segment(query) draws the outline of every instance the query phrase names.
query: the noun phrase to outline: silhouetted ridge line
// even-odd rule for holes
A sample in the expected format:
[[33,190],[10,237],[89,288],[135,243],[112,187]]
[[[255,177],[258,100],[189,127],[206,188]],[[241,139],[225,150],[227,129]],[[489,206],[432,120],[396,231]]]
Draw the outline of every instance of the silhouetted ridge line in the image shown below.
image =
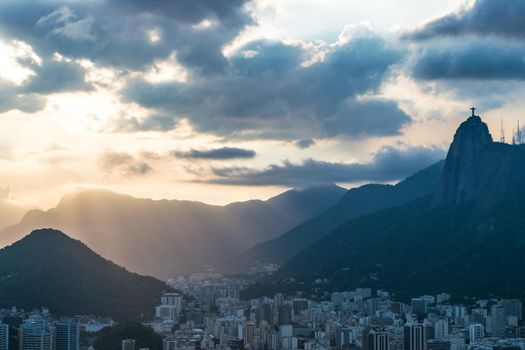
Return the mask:
[[62,232],[52,229],[39,229],[0,251],[0,307],[5,308],[15,306],[28,310],[48,306],[53,314],[70,316],[79,314],[109,316],[117,320],[140,320],[143,315],[152,315],[162,292],[171,289],[164,283],[154,278],[132,273],[95,253],[80,241],[72,239]]

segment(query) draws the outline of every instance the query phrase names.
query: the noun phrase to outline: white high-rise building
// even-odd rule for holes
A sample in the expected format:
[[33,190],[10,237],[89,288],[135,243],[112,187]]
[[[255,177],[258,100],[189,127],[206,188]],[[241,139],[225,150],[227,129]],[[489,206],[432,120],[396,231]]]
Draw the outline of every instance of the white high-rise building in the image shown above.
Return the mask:
[[469,336],[470,344],[472,344],[476,343],[482,339],[484,338],[485,332],[484,326],[481,324],[471,324],[469,327]]
[[180,294],[176,293],[164,293],[161,297],[161,304],[155,308],[155,316],[160,319],[169,321],[178,322],[183,306],[183,298]]
[[463,334],[459,335],[460,334],[455,334],[450,336],[449,336],[448,340],[449,340],[451,344],[450,346],[451,350],[465,350],[466,348],[465,338]]
[[278,335],[276,331],[274,330],[272,330],[268,333],[267,338],[267,349],[270,350],[277,350],[278,339]]
[[404,350],[426,350],[426,343],[425,328],[423,324],[417,323],[407,323],[404,327]]
[[390,350],[390,346],[389,337],[387,331],[383,330],[372,330],[369,334],[369,350]]
[[63,320],[55,323],[55,350],[79,350],[79,336],[80,334],[79,323],[73,320]]
[[352,343],[353,337],[352,331],[347,328],[343,328],[338,330],[335,334],[336,338],[336,345],[338,349],[342,349],[346,346]]
[[8,350],[9,348],[9,327],[7,324],[3,324],[0,320],[0,350]]
[[448,320],[444,319],[440,319],[435,322],[434,327],[435,339],[443,339],[448,336],[449,332],[448,326],[449,326]]
[[493,305],[491,309],[492,332],[492,336],[498,338],[502,338],[504,337],[507,321],[505,316],[505,312],[504,308],[498,305]]
[[182,307],[183,299],[182,295],[181,295],[177,293],[164,293],[161,297],[161,304],[164,305],[170,305],[178,307],[180,310]]
[[32,315],[22,323],[19,329],[19,350],[52,350],[53,346],[53,334],[45,319],[44,319],[39,315]]

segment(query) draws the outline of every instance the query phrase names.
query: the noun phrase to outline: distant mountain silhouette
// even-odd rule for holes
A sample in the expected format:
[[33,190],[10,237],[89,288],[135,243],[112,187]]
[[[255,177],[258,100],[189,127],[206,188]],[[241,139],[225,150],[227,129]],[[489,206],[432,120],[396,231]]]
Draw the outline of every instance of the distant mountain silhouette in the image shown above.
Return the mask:
[[28,211],[30,208],[23,206],[14,204],[9,202],[10,201],[0,199],[0,231],[15,224],[19,222]]
[[98,255],[81,242],[70,238],[60,231],[49,229],[36,230],[12,245],[0,250],[0,308],[15,306],[29,310],[45,306],[55,315],[76,315],[81,314],[109,316],[117,320],[140,320],[142,314],[152,316],[154,307],[159,302],[161,293],[171,289],[164,283],[154,278],[131,273]]
[[337,204],[340,199],[345,195],[347,191],[333,184],[332,185],[318,186],[311,187],[301,190],[289,190],[266,201],[269,206],[281,213],[293,221],[302,222],[319,214],[323,211]]
[[243,269],[257,263],[273,263],[282,264],[304,249],[315,244],[320,239],[343,224],[354,218],[367,214],[377,212],[386,208],[397,206],[427,194],[433,193],[437,187],[444,162],[441,161],[411,176],[395,185],[370,184],[349,190],[336,206],[311,219],[300,224],[284,234],[274,239],[259,244],[251,248],[231,261],[229,267],[233,269]]
[[433,206],[454,205],[470,202],[475,202],[476,212],[480,213],[490,209],[500,201],[514,196],[523,187],[525,175],[524,153],[525,145],[512,145],[493,142],[486,125],[478,116],[472,116],[462,123],[458,129],[448,152],[445,166],[438,190],[433,201]]
[[288,261],[278,273],[278,278],[292,276],[304,281],[312,281],[319,277],[331,280],[329,288],[344,289],[365,286],[385,288],[402,296],[406,296],[445,291],[458,297],[471,296],[487,297],[491,295],[503,297],[516,297],[525,298],[525,261],[523,257],[525,249],[525,151],[522,145],[510,145],[493,142],[486,126],[478,116],[472,116],[459,127],[448,153],[438,188],[435,192],[402,205],[349,221]]
[[105,257],[133,271],[159,277],[171,277],[175,275],[204,271],[209,266],[214,266],[259,242],[276,237],[306,219],[323,211],[336,204],[347,190],[334,186],[298,191],[292,190],[266,201],[255,200],[230,204],[222,207],[187,201],[139,199],[106,191],[94,190],[75,193],[65,196],[56,208],[46,211],[35,210],[28,213],[20,223],[0,233],[0,244],[5,245],[18,240],[27,232],[39,227],[52,227],[71,233]]
[[478,116],[471,116],[464,122],[460,126],[457,130],[447,155],[445,167],[436,196],[435,205],[458,204],[476,199],[484,188],[484,175],[486,168],[489,164],[483,164],[484,160],[487,158],[484,151],[491,148],[493,141],[486,124],[482,122]]

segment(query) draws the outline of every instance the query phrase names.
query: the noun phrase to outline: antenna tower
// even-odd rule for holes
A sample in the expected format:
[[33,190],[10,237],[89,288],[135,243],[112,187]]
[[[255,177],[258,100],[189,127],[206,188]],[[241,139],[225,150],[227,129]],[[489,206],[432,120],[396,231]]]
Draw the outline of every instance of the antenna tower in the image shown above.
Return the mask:
[[501,122],[500,137],[500,141],[501,143],[505,143],[505,134],[503,125],[503,121],[501,118]]
[[521,132],[519,120],[518,119],[517,126],[517,142],[518,144],[522,144],[522,134]]

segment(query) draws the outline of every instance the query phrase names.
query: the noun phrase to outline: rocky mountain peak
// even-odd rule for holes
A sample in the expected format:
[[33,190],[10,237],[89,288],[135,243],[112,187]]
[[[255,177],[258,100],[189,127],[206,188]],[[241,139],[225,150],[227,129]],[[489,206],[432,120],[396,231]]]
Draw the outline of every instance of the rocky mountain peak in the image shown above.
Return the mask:
[[467,120],[463,122],[457,130],[447,155],[445,164],[434,202],[435,206],[446,205],[453,205],[476,199],[479,195],[482,189],[481,175],[483,171],[482,164],[482,151],[494,143],[487,126],[481,119],[481,118],[473,113]]

